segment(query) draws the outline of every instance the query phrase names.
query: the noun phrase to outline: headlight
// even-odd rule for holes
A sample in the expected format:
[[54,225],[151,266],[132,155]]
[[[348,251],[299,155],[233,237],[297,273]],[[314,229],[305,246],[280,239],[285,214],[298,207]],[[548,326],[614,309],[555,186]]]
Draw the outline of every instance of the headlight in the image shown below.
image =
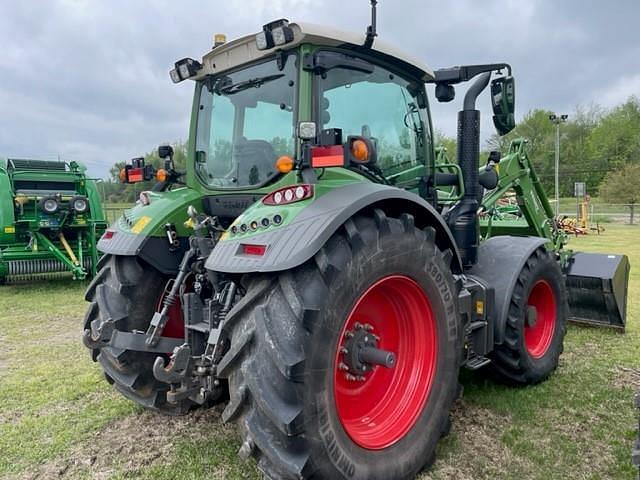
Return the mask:
[[172,69],[169,73],[170,73],[170,77],[173,83],[179,83],[181,80],[180,76],[177,70],[176,69]]
[[294,40],[294,36],[293,31],[290,27],[286,25],[282,25],[282,26],[272,29],[272,37],[275,45],[278,46],[286,44]]
[[201,63],[193,59],[189,58],[183,58],[174,64],[174,69],[169,72],[171,78],[174,83],[178,83],[183,80],[190,78],[196,75],[202,67]]
[[255,38],[256,44],[258,50],[264,50],[269,49],[273,47],[273,41],[272,36],[270,31],[264,31],[257,34]]
[[285,19],[279,19],[263,26],[263,31],[257,34],[255,38],[257,50],[265,50],[273,48],[275,46],[281,46],[291,42],[294,40],[294,34],[293,29],[289,26],[289,22]]
[[183,63],[178,66],[178,71],[181,77],[186,79],[187,78],[190,76],[189,67],[186,63]]
[[73,210],[77,213],[83,213],[87,212],[89,208],[89,204],[87,198],[78,196],[79,197],[75,197],[71,200],[70,204]]
[[58,211],[59,207],[59,203],[55,197],[43,197],[40,202],[40,207],[45,213],[52,214]]

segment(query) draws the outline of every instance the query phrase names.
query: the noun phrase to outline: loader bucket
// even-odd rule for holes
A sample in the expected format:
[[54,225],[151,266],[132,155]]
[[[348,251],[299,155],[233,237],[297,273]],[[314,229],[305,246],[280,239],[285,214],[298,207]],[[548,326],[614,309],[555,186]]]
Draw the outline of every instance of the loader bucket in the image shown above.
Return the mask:
[[627,294],[629,274],[629,261],[626,255],[601,254],[593,253],[577,253],[572,256],[566,279],[566,283],[570,313],[569,319],[576,322],[609,327],[624,330],[626,321]]

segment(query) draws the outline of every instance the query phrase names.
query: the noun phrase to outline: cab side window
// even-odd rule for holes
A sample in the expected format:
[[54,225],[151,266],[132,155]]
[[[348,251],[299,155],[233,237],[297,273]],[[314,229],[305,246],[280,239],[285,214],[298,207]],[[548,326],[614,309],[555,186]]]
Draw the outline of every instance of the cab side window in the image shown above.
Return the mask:
[[378,154],[378,166],[386,178],[425,162],[424,139],[428,122],[425,109],[420,108],[418,100],[411,92],[410,83],[402,78],[376,65],[372,74],[338,68],[330,70],[318,79],[319,85],[317,103],[320,128],[341,128],[345,139],[350,135],[361,135],[369,138],[375,143]]

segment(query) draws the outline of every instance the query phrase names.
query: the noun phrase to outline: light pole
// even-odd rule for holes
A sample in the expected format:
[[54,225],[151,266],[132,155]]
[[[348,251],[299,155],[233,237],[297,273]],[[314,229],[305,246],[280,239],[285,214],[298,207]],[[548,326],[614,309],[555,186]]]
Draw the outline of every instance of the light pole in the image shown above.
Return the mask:
[[555,124],[556,128],[555,158],[555,216],[558,217],[559,215],[559,163],[560,141],[560,124],[565,122],[568,118],[567,114],[558,115],[552,114],[548,116],[550,121]]

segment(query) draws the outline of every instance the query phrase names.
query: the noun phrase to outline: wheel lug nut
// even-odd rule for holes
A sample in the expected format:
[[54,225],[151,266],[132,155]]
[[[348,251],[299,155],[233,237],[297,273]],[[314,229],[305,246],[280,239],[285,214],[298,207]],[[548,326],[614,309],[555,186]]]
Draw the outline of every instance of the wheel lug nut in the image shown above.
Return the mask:
[[360,375],[358,376],[356,376],[356,381],[363,382],[367,379],[364,376]]
[[357,380],[356,376],[353,375],[348,373],[344,375],[347,381],[355,381]]
[[348,349],[345,347],[341,347],[340,352],[345,355],[349,353]]
[[351,338],[355,335],[350,331],[346,331],[345,333],[345,337],[347,338]]
[[362,329],[363,327],[363,325],[361,323],[357,322],[354,323],[354,328],[357,329]]
[[338,368],[343,371],[347,371],[349,368],[344,362],[340,362]]
[[364,328],[365,330],[370,332],[373,331],[373,326],[367,323],[367,324],[364,325]]

